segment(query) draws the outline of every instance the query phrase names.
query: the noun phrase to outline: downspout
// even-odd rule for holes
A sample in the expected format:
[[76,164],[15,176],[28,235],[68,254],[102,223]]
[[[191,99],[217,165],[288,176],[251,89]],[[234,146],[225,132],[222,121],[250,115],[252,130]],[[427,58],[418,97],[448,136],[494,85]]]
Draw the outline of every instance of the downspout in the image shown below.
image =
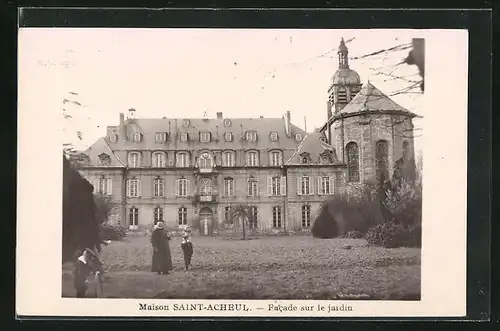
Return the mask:
[[122,176],[123,176],[122,180],[121,205],[121,220],[122,226],[124,226],[128,229],[127,215],[126,212],[127,198],[127,194],[126,190],[127,188],[128,168],[124,168],[122,172]]
[[286,182],[285,189],[284,201],[283,220],[283,227],[284,233],[287,233],[286,221],[286,217],[288,213],[288,186],[289,188],[288,182],[287,169],[288,169],[284,164],[282,172],[285,177],[285,184]]
[[341,114],[341,129],[342,137],[341,141],[342,145],[342,163],[345,164],[345,135],[344,120],[344,116],[345,115]]

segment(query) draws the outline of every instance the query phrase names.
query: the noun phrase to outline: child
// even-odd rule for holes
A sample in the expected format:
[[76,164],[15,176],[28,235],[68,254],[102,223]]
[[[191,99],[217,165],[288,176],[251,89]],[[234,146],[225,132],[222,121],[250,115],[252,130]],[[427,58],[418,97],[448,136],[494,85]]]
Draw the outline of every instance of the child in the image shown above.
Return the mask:
[[183,237],[181,243],[181,248],[183,251],[185,266],[185,270],[187,271],[188,270],[191,263],[191,259],[193,254],[193,246],[190,240],[189,239],[189,232],[188,231],[184,232]]

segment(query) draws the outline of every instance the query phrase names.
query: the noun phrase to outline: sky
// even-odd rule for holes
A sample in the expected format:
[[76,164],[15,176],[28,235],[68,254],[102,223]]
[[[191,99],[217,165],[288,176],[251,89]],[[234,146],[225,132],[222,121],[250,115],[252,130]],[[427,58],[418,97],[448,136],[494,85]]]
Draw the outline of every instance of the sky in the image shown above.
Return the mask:
[[[326,120],[327,91],[332,77],[337,68],[337,48],[342,37],[346,40],[349,49],[350,67],[359,73],[363,84],[369,81],[401,105],[419,115],[423,115],[423,97],[418,86],[406,93],[400,93],[420,80],[417,67],[399,63],[408,55],[408,49],[383,52],[373,56],[365,55],[400,45],[409,45],[412,38],[419,37],[418,30],[358,30],[188,29],[135,29],[23,28],[19,34],[19,69],[29,73],[29,78],[20,82],[20,91],[32,100],[41,111],[55,111],[63,113],[63,107],[71,117],[63,121],[66,140],[80,149],[85,149],[106,133],[105,126],[118,124],[120,111],[127,115],[128,109],[135,108],[137,118],[186,117],[216,117],[216,112],[222,112],[225,117],[281,117],[289,109],[294,124],[309,131],[323,125]],[[83,106],[62,102],[66,99],[76,101]],[[76,131],[81,131],[82,139],[77,138]],[[415,126],[420,129],[417,119]]]

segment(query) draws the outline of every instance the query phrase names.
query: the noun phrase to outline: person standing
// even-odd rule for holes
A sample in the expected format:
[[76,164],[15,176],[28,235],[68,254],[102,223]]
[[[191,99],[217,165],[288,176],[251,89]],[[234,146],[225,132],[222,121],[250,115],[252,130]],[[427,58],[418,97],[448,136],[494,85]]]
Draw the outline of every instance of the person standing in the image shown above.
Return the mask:
[[168,274],[173,268],[170,250],[169,245],[169,240],[172,238],[165,232],[163,222],[158,222],[156,228],[152,233],[151,242],[153,247],[152,268],[152,272],[156,272],[159,274]]
[[193,254],[193,246],[189,238],[189,233],[186,231],[183,236],[181,243],[181,248],[183,252],[183,255],[185,264],[185,268],[186,272],[188,270],[191,263],[191,259]]
[[84,298],[87,290],[88,278],[92,271],[91,259],[94,253],[88,248],[83,251],[83,252],[78,258],[75,264],[75,268],[73,273],[74,279],[74,285],[76,292],[76,298]]

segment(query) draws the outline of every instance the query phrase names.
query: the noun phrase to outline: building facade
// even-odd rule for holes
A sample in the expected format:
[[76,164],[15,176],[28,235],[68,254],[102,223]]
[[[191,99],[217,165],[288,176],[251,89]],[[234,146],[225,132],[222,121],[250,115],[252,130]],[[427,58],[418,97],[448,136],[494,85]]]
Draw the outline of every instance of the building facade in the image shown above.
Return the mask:
[[410,137],[414,115],[395,103],[369,83],[362,87],[358,73],[348,68],[347,48],[342,40],[339,50],[339,68],[332,79],[327,110],[328,120],[321,129],[309,134],[293,124],[289,110],[282,118],[225,118],[221,112],[214,118],[167,118],[149,119],[135,118],[133,109],[129,110],[129,116],[120,113],[119,125],[108,127],[106,136],[99,139],[84,153],[87,157],[79,172],[95,186],[95,192],[107,196],[114,209],[109,221],[125,225],[132,229],[149,228],[158,221],[163,221],[169,229],[188,225],[208,236],[232,223],[232,212],[239,204],[250,207],[249,227],[263,231],[309,229],[323,201],[330,196],[345,192],[351,183],[387,178],[396,160],[402,157],[412,158],[413,152],[413,139],[400,137],[398,132],[402,130]]

